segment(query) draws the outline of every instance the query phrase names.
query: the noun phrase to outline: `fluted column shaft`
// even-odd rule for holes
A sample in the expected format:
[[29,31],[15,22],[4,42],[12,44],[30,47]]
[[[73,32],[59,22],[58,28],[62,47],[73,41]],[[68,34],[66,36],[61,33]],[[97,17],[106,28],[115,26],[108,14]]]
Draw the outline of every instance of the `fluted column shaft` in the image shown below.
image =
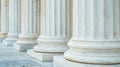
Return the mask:
[[[45,58],[39,58],[41,57],[37,58],[43,61],[51,61],[53,56],[58,54],[61,54],[68,49],[67,44],[67,43],[69,40],[71,36],[71,22],[72,20],[70,15],[71,9],[70,5],[69,5],[71,0],[42,0],[41,5],[42,3],[42,13],[41,11],[42,16],[41,21],[42,19],[41,26],[41,34],[38,39],[38,45],[35,46],[33,50],[36,53],[38,53],[38,55],[41,54],[43,56],[49,57],[49,59]],[[45,55],[43,54],[43,55],[40,53],[46,53]],[[49,55],[46,54],[49,53]],[[52,56],[50,56],[51,54]]]
[[[39,18],[37,18],[37,14],[39,14],[39,13],[37,13],[37,11],[39,12],[39,9],[38,10],[35,9],[37,8],[37,1],[39,2],[38,0],[22,0],[22,25],[23,26],[21,31],[22,33],[28,33],[29,34],[30,33],[30,34],[39,34],[40,33],[40,26],[39,25],[41,24],[39,22],[38,20]],[[36,18],[37,18],[37,19]]]
[[1,0],[1,28],[0,37],[0,41],[3,41],[7,36],[9,24],[8,23],[8,0]]
[[70,48],[71,49],[67,51],[64,56],[65,56],[65,58],[71,61],[77,62],[97,64],[119,64],[120,62],[120,19],[119,21],[120,13],[120,0],[73,0],[74,5],[73,14],[73,36],[71,40],[68,44]]
[[21,10],[22,14],[21,15],[21,34],[19,36],[19,40],[17,42],[17,47],[19,44],[19,48],[16,48],[20,51],[25,51],[30,48],[31,48],[35,45],[37,44],[36,38],[37,39],[40,33],[40,19],[39,21],[40,15],[40,8],[38,6],[41,4],[36,4],[41,1],[37,0],[21,0],[21,8],[22,6]]
[[21,14],[20,16],[21,12],[20,14],[20,0],[9,0],[9,28],[8,37],[5,39],[4,44],[8,45],[12,45],[15,41],[17,41],[19,33],[20,33],[20,27],[21,23],[20,18]]
[[[71,36],[71,27],[70,29],[71,24],[70,15],[68,14],[70,14],[69,10],[70,12],[69,5],[69,0],[50,0],[52,1],[47,0],[43,0],[42,3],[42,20],[41,24],[42,22],[41,28],[42,26],[41,34],[38,40],[39,45],[38,45],[34,48],[37,48],[33,50],[37,51],[44,52],[64,52],[66,49],[67,48],[66,45],[68,41]],[[50,47],[48,50],[47,45],[48,47],[51,46],[51,50]],[[44,49],[41,48],[45,47],[44,48]]]

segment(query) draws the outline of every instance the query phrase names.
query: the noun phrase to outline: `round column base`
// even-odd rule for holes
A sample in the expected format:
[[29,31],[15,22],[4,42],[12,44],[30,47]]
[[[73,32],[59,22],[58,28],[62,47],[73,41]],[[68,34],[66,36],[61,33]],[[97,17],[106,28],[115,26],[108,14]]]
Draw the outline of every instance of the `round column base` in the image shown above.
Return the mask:
[[62,53],[66,51],[67,50],[68,50],[67,42],[69,41],[69,37],[44,37],[40,36],[38,40],[38,46],[37,44],[34,48],[34,51],[38,52],[47,53],[45,52],[50,53]]
[[7,33],[1,33],[0,31],[0,41],[2,44],[3,40],[5,40],[7,37]]
[[5,41],[5,38],[0,38],[0,41],[2,44],[4,39]]
[[79,62],[93,64],[111,64],[109,65],[114,64],[119,64],[120,62],[120,42],[118,41],[77,41],[73,40],[68,43],[68,44],[70,48],[68,51],[66,51],[64,55],[66,59],[71,60],[69,61]]
[[110,64],[106,65],[108,64],[104,65],[92,64],[82,63],[72,62],[67,60],[62,56],[55,56],[53,60],[53,67],[120,67],[120,64],[117,64],[109,65]]
[[17,41],[15,40],[3,40],[3,44],[5,44],[7,46],[13,46],[13,44]]
[[14,45],[14,48],[19,51],[21,52],[25,52],[29,49],[31,49],[36,45],[38,44],[36,40],[37,40],[38,36],[38,34],[23,34],[25,33],[21,34],[23,33],[20,34],[18,39]]
[[7,46],[13,46],[13,42],[14,44],[18,39],[18,37],[19,33],[8,33],[7,35],[8,37],[3,41],[3,45],[4,44]]

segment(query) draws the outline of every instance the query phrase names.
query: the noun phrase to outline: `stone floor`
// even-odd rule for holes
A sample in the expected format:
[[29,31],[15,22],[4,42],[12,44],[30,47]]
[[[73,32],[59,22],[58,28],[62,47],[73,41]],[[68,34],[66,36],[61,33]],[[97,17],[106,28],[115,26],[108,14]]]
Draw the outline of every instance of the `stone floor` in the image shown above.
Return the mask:
[[41,62],[33,58],[28,56],[25,52],[19,52],[12,48],[13,47],[8,47],[0,43],[0,67],[52,67],[52,62]]

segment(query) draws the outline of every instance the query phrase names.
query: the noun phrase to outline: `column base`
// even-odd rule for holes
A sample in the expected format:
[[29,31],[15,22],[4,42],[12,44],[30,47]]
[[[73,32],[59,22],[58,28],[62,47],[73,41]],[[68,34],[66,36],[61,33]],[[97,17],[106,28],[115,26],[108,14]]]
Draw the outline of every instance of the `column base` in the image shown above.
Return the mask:
[[5,40],[7,37],[7,33],[4,33],[0,32],[0,41],[2,44],[3,40]]
[[2,44],[4,39],[5,41],[5,38],[0,38],[0,41]]
[[102,64],[100,65],[104,64],[102,65],[111,64],[109,65],[116,64],[120,64],[120,44],[119,46],[120,42],[118,41],[84,41],[76,40],[72,39],[68,44],[70,48],[69,50],[64,53],[64,57],[69,60],[71,61],[83,63],[94,64]]
[[4,41],[3,39],[3,44],[5,44],[7,46],[13,46],[13,45],[18,39],[18,37],[19,33],[11,33],[11,32],[7,34],[7,37]]
[[3,40],[3,44],[7,46],[13,46],[13,42],[14,43],[17,41],[7,40]]
[[92,64],[78,63],[72,62],[67,60],[62,56],[55,56],[53,60],[53,67],[120,67],[120,64],[112,65],[102,65]]
[[53,61],[53,56],[56,56],[63,55],[63,53],[48,53],[36,52],[35,51],[30,49],[31,50],[26,51],[28,52],[26,53],[32,57],[44,62],[49,62]]
[[21,33],[19,36],[17,42],[16,40],[16,44],[14,44],[14,49],[15,49],[21,52],[27,52],[28,49],[33,49],[33,47],[39,43],[37,43],[37,39],[39,35],[40,34],[28,33]]
[[28,49],[32,49],[35,45],[31,45],[27,44],[29,45],[23,44],[21,44],[15,43],[13,47],[15,49],[21,52],[27,52]]

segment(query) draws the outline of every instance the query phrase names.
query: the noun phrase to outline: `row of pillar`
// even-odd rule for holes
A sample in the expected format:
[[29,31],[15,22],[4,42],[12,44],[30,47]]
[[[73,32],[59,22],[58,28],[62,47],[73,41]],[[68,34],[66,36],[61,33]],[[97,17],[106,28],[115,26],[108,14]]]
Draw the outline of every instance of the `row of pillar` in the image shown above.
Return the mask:
[[[1,0],[1,25],[0,36],[0,40],[1,42],[2,40],[5,45],[12,46],[16,49],[23,52],[27,51],[27,54],[39,60],[44,61],[51,61],[53,60],[53,56],[57,56],[54,60],[54,67],[76,67],[77,64],[78,66],[79,67],[119,67],[120,65],[120,12],[120,0]],[[63,59],[61,63],[59,63],[60,59],[57,59],[56,59],[58,55],[63,55],[64,52],[64,58],[60,58]],[[68,47],[67,45],[68,42]]]

